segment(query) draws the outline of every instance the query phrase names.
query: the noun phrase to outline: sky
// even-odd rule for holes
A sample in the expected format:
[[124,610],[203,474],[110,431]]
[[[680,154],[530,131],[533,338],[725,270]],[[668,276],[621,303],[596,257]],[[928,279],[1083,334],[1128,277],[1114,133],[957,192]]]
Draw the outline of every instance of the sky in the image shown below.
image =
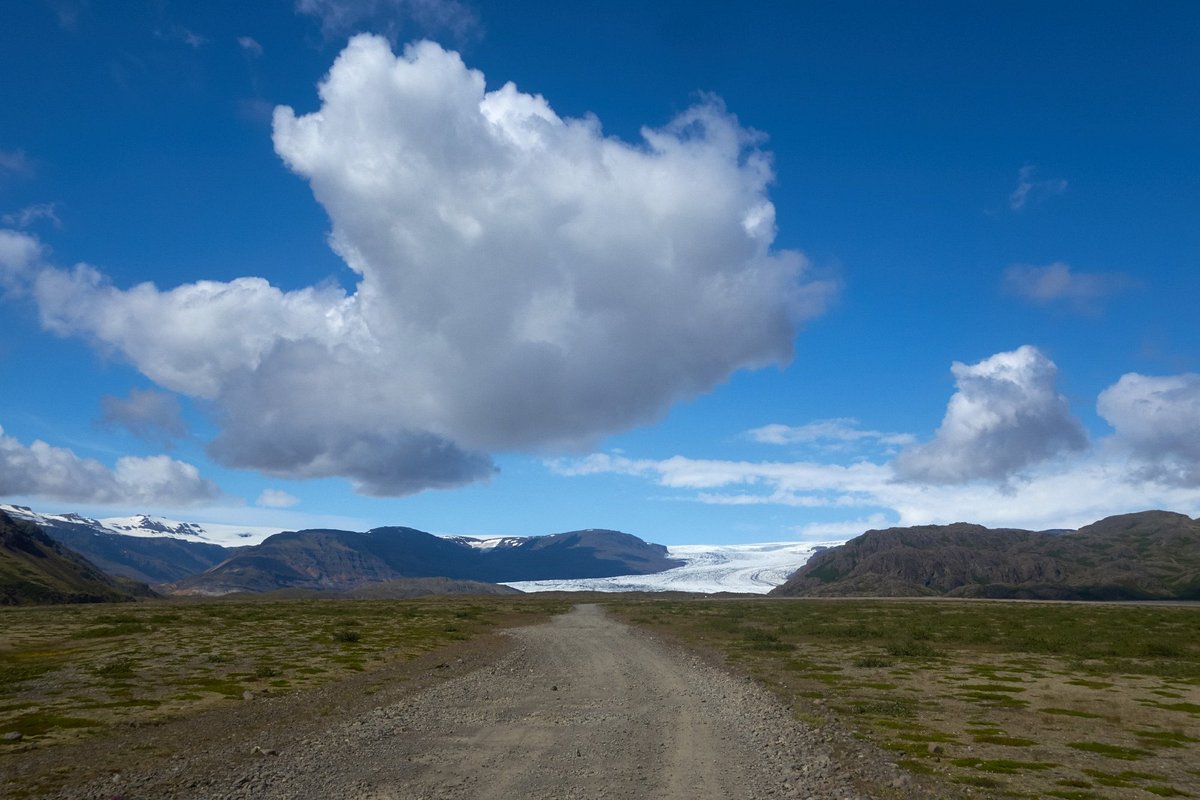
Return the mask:
[[962,521],[1036,529],[1077,527],[1111,514],[1159,508],[1200,516],[1200,7],[1193,3],[497,2],[446,0],[266,0],[256,3],[161,0],[33,0],[5,9],[0,55],[0,501],[103,517],[150,513],[186,520],[291,528],[405,525],[442,534],[527,535],[610,527],[666,544],[843,540],[870,528]]

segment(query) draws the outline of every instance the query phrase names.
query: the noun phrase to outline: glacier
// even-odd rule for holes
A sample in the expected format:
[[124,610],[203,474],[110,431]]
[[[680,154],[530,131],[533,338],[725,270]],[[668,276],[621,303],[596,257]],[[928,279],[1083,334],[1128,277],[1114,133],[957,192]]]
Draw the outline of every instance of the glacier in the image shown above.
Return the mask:
[[763,594],[786,581],[789,575],[802,566],[819,550],[843,543],[839,540],[827,542],[784,542],[724,545],[686,545],[668,546],[669,556],[686,561],[684,565],[661,573],[600,578],[505,582],[504,584],[525,592],[571,591],[624,592],[661,592],[672,591],[709,594],[721,592]]

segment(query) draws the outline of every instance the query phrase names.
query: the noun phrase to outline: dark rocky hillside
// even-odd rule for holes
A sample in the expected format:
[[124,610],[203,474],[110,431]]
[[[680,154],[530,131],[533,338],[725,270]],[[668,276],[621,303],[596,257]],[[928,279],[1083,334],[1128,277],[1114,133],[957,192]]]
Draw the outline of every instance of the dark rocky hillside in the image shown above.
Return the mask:
[[291,588],[344,591],[377,582],[430,577],[489,582],[654,573],[682,564],[667,557],[666,548],[620,532],[596,530],[508,540],[493,548],[478,548],[460,539],[447,539],[410,528],[384,527],[362,533],[333,530],[309,530],[276,534],[259,545],[245,548],[208,571],[179,581],[173,591],[183,594],[222,594],[239,591],[260,592]]
[[49,537],[34,524],[14,519],[0,511],[0,605],[54,603],[77,603],[133,600],[135,595],[150,595],[148,588],[130,581],[124,582],[107,575],[85,559]]
[[1172,512],[1150,511],[1110,517],[1073,532],[1039,532],[1010,529],[992,529],[964,523],[869,531],[842,545],[818,553],[771,594],[787,596],[934,596],[1051,599],[1129,600],[1140,599],[1200,599],[1200,521]]

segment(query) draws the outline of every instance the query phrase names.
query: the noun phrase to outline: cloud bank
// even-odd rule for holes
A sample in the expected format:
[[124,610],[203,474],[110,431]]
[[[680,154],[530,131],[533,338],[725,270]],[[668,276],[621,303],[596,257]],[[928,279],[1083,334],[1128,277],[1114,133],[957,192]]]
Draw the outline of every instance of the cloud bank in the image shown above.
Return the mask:
[[[1129,373],[1099,395],[1097,409],[1115,432],[1090,443],[1056,388],[1057,367],[1036,348],[1027,345],[1015,351],[999,353],[974,365],[954,364],[958,385],[941,426],[931,441],[910,447],[892,460],[879,463],[861,460],[845,465],[811,461],[730,461],[679,456],[655,460],[605,453],[548,462],[549,469],[567,477],[612,474],[641,478],[679,493],[679,499],[724,506],[779,506],[817,510],[825,517],[854,512],[853,519],[816,522],[795,528],[801,536],[855,535],[870,527],[970,521],[993,526],[1043,528],[1077,527],[1112,514],[1158,507],[1200,514],[1200,374],[1155,377]],[[848,420],[825,420],[802,426],[771,425],[747,432],[757,442],[783,445],[871,434]]]
[[183,506],[216,500],[221,494],[213,483],[200,477],[198,470],[192,465],[163,456],[119,458],[113,470],[91,459],[82,459],[69,450],[37,441],[27,446],[6,435],[0,427],[0,496],[40,497],[67,502],[110,504]]
[[89,264],[67,269],[45,266],[31,237],[0,241],[0,261],[25,274],[47,330],[85,337],[102,350],[125,358],[163,389],[211,401],[221,430],[208,451],[223,464],[286,477],[347,476],[363,494],[397,495],[485,479],[495,471],[488,453],[582,446],[598,437],[653,420],[677,400],[708,390],[739,369],[789,361],[796,324],[821,312],[832,288],[805,278],[806,261],[798,252],[774,250],[775,220],[767,189],[773,178],[769,156],[718,100],[708,97],[662,128],[645,128],[636,145],[605,137],[596,118],[562,119],[541,96],[521,93],[510,83],[488,92],[483,74],[467,68],[457,54],[425,41],[396,56],[383,38],[364,35],[353,38],[320,86],[321,108],[302,117],[284,106],[274,112],[274,145],[286,165],[308,181],[331,221],[330,244],[359,277],[353,293],[328,284],[285,292],[254,276],[226,282],[202,281],[165,289],[147,283],[123,290]]

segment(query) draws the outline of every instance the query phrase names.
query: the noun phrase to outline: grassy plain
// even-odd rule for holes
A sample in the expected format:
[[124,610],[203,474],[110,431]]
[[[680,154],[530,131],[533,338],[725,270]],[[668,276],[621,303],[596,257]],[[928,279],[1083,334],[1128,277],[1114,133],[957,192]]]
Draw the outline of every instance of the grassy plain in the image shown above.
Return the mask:
[[836,720],[890,753],[903,768],[974,788],[977,796],[1092,800],[1139,797],[1200,797],[1200,606],[931,601],[746,599],[670,600],[624,598],[609,605],[622,617],[710,651],[764,681],[808,723],[822,726]]
[[526,597],[448,598],[422,600],[262,599],[145,602],[133,604],[20,607],[0,607],[0,734],[20,732],[20,740],[0,740],[0,761],[30,748],[40,748],[83,736],[103,735],[111,726],[151,724],[264,693],[279,693],[323,684],[388,663],[405,660],[500,626],[527,623],[568,609],[562,601]]

